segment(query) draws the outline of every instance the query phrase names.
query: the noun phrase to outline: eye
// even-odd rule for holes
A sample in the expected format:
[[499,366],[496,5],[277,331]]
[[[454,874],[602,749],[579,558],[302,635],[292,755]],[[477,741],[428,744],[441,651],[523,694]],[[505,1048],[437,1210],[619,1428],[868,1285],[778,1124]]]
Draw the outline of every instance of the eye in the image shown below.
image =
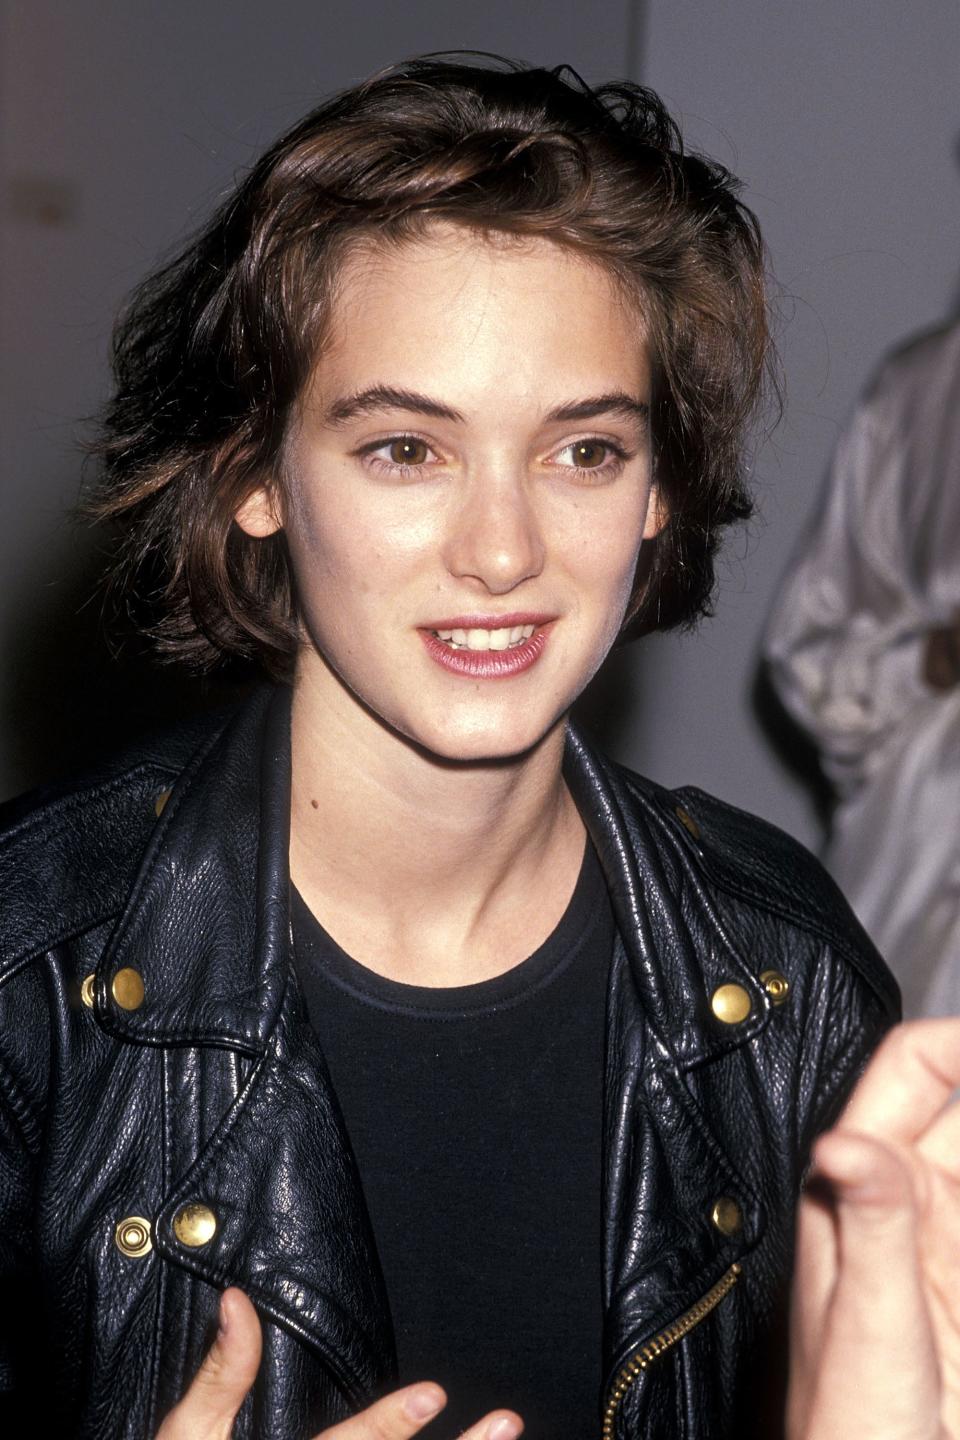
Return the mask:
[[433,447],[423,438],[409,434],[400,434],[362,446],[356,453],[368,468],[395,476],[414,477],[422,473],[426,467],[436,465],[440,459]]
[[588,436],[566,445],[554,455],[554,459],[560,468],[606,476],[611,476],[622,468],[629,455],[623,447],[610,440]]
[[431,452],[425,441],[413,436],[396,437],[386,445],[379,448],[386,450],[391,463],[401,466],[417,466],[425,464]]
[[606,458],[610,447],[598,440],[587,439],[578,442],[566,448],[570,450],[573,462],[578,468],[596,468],[602,465]]

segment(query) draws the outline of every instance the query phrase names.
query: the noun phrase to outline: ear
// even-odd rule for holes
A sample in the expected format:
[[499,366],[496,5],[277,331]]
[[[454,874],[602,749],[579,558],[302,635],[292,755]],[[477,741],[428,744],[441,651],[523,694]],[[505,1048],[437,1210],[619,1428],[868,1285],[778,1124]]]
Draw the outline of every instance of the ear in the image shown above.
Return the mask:
[[245,533],[255,538],[265,538],[275,533],[282,528],[283,520],[278,511],[278,497],[274,491],[265,486],[260,486],[247,496],[235,513],[235,521]]
[[643,534],[643,540],[649,540],[655,538],[665,527],[670,517],[666,504],[657,485],[653,484],[648,497],[646,517]]

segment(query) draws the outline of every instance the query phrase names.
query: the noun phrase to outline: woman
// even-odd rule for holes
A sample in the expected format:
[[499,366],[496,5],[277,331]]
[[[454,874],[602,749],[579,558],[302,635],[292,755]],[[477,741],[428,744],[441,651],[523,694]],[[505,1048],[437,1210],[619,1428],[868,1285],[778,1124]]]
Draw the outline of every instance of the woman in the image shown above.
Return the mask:
[[[657,99],[627,84],[592,92],[562,73],[419,60],[323,105],[273,147],[191,247],[137,294],[119,332],[99,509],[119,521],[126,586],[160,601],[153,632],[164,652],[202,666],[233,655],[256,659],[274,679],[235,714],[140,747],[84,781],[16,809],[6,828],[4,1008],[6,1271],[19,1296],[6,1373],[56,1434],[150,1436],[189,1388],[221,1303],[245,1384],[254,1375],[259,1313],[263,1356],[233,1433],[287,1440],[320,1432],[398,1389],[358,1425],[388,1427],[412,1394],[437,1407],[440,1381],[450,1401],[426,1433],[548,1436],[769,1435],[795,1202],[812,1137],[829,1122],[898,1004],[890,977],[819,866],[783,835],[695,791],[672,794],[608,764],[567,721],[570,707],[618,639],[693,618],[708,606],[720,527],[747,514],[739,450],[766,364],[762,245],[725,171],[687,155]],[[209,1370],[166,1429],[193,1436]],[[35,1336],[43,1335],[44,1389],[38,1389]]]

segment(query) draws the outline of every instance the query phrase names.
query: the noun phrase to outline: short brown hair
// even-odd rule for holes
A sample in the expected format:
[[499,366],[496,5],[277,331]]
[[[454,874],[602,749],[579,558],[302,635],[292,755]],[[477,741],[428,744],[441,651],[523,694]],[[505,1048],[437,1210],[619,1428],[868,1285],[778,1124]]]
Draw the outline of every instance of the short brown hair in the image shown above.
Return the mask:
[[233,521],[241,502],[267,477],[276,478],[289,416],[321,347],[339,258],[356,237],[405,238],[438,218],[482,229],[545,237],[604,264],[640,296],[654,373],[652,424],[655,476],[670,519],[658,538],[645,544],[623,635],[685,623],[708,611],[714,586],[713,561],[722,527],[751,513],[740,460],[744,433],[762,387],[768,356],[763,249],[755,218],[737,198],[737,181],[719,165],[685,153],[676,126],[653,92],[625,81],[589,89],[572,71],[427,57],[392,68],[328,101],[275,143],[187,248],[136,290],[114,333],[113,360],[116,389],[93,448],[104,462],[89,508],[121,522],[114,572],[129,606],[145,599],[154,607],[143,623],[163,653],[203,669],[230,655],[259,660],[273,676],[289,675],[299,640],[297,606],[284,536],[251,539]]

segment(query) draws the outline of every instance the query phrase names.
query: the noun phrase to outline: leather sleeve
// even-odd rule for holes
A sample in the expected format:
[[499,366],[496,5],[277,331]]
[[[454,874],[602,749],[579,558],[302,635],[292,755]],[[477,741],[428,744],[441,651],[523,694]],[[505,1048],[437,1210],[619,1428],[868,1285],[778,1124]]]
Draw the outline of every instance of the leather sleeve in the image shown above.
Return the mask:
[[0,1434],[30,1434],[37,1418],[29,1413],[27,1370],[32,1369],[30,1345],[43,1330],[34,1313],[39,1301],[33,1263],[32,1242],[35,1187],[35,1157],[39,1139],[39,1122],[32,1110],[20,1079],[14,1072],[9,1057],[0,1052]]
[[806,1021],[800,1055],[800,1076],[817,1076],[817,1082],[801,1112],[801,1154],[807,1156],[815,1137],[834,1123],[872,1054],[885,1034],[900,1018],[898,1009],[877,993],[847,959],[825,944],[808,993]]

